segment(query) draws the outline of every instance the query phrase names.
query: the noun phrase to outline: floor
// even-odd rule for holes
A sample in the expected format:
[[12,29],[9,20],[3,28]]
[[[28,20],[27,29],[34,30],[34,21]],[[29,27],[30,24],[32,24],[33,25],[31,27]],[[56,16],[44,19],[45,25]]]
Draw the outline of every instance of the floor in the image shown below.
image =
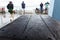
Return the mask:
[[41,15],[33,14],[35,15],[23,15],[18,18],[14,21],[5,26],[0,29],[0,39],[5,40],[60,40],[60,30],[59,32],[60,28],[60,24],[55,20],[47,15],[43,15],[39,14]]
[[21,16],[20,14],[14,14],[13,16],[14,18],[11,17],[10,13],[2,14],[0,12],[0,28],[6,25],[11,22],[11,19],[14,20]]
[[9,12],[8,14],[8,12],[4,14],[0,13],[0,28],[1,28],[6,25],[10,23],[15,20],[22,15],[29,15],[33,14],[32,11],[27,11],[26,9],[25,13],[27,14],[23,14],[23,11],[20,11],[19,13],[19,11],[12,15],[12,18]]

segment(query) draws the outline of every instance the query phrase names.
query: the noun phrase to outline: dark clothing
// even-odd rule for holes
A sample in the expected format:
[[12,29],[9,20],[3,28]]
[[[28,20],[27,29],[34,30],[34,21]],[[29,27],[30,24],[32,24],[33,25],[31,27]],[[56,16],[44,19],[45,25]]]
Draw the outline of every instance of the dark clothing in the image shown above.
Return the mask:
[[13,9],[13,4],[8,4],[7,7],[9,9]]
[[40,4],[40,7],[43,7],[43,4]]
[[25,3],[22,3],[22,8],[25,9]]
[[41,3],[40,5],[41,13],[43,13],[43,4]]
[[8,4],[7,6],[8,12],[13,13],[13,4]]

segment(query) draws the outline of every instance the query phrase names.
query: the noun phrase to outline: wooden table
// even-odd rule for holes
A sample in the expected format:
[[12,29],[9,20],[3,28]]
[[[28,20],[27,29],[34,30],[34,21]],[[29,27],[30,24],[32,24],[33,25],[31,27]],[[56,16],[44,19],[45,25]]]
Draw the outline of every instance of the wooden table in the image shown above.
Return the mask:
[[47,15],[23,15],[11,23],[7,25],[0,29],[0,40],[60,40],[60,26],[58,22],[52,18]]

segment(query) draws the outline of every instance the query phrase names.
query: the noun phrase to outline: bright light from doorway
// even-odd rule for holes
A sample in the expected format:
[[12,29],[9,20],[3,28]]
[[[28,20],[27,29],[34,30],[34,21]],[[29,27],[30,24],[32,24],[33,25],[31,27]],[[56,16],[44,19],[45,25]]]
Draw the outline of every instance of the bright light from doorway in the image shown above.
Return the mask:
[[35,9],[37,7],[38,9],[41,2],[44,4],[46,2],[50,2],[50,0],[4,0],[0,0],[0,7],[5,7],[7,9],[6,7],[9,2],[10,1],[12,1],[14,5],[15,8],[13,8],[18,10],[21,9],[21,5],[22,1],[24,1],[26,5],[26,9]]

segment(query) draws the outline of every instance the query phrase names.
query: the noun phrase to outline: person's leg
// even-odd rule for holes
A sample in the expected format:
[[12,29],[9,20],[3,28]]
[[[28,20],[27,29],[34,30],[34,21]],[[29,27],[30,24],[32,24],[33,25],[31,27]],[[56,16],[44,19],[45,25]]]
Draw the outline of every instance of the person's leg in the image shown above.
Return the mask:
[[42,14],[43,12],[43,6],[42,8]]
[[12,13],[12,17],[14,20],[14,13]]
[[12,21],[12,13],[10,13],[10,21]]
[[41,15],[42,13],[42,7],[41,9]]
[[45,8],[45,12],[47,15],[47,8]]
[[23,14],[25,14],[25,8],[23,8]]
[[24,10],[24,15],[25,13],[25,8]]
[[11,17],[11,21],[15,20],[14,19],[14,14],[12,10],[10,13]]

